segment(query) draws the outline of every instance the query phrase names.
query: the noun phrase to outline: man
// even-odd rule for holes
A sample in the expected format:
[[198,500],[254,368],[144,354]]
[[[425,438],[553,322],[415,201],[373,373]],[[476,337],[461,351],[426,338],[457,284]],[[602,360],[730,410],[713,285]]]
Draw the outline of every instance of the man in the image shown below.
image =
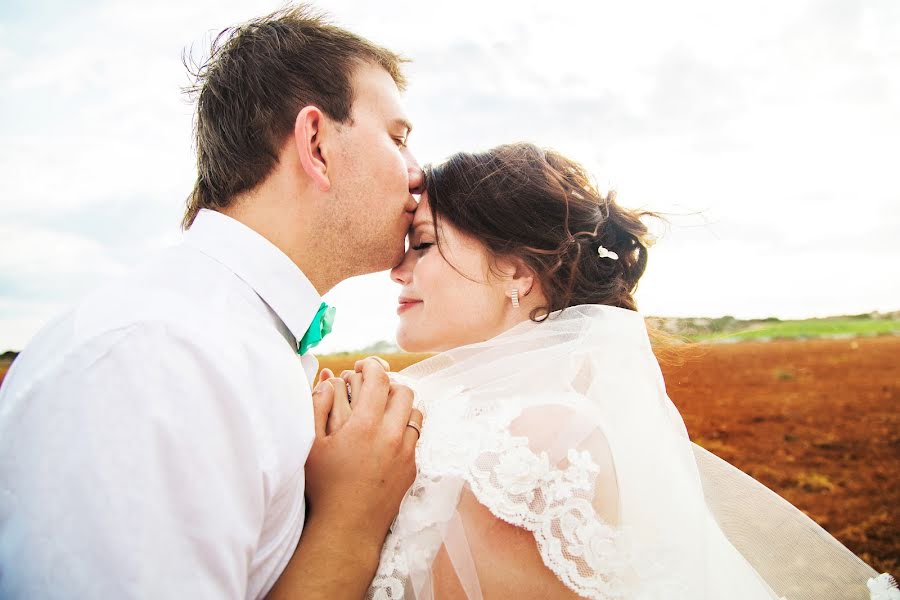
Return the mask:
[[10,370],[0,395],[0,597],[124,598],[128,597],[257,598],[268,594],[312,598],[362,597],[374,573],[383,539],[415,474],[414,449],[423,415],[412,409],[412,391],[389,382],[383,364],[372,358],[356,364],[363,382],[352,398],[354,411],[333,427],[337,380],[325,380],[309,393],[318,364],[308,351],[328,329],[329,311],[320,296],[346,277],[390,268],[401,259],[423,174],[405,144],[411,128],[399,101],[404,82],[397,55],[327,23],[300,6],[225,31],[198,72],[196,136],[198,177],[187,206],[185,242],[87,298],[38,333]]

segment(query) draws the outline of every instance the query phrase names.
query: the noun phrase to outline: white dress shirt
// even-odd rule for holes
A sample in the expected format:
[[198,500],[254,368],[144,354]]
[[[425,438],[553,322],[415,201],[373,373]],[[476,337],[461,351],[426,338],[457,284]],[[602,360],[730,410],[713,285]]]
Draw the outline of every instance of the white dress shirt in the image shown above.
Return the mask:
[[313,355],[297,356],[298,344],[321,304],[320,296],[296,264],[258,233],[220,213],[203,209],[181,243],[120,280],[93,293],[39,332],[12,366],[0,391],[0,598],[259,598],[267,593],[293,553],[304,524],[304,464],[315,435],[310,386],[318,366]]

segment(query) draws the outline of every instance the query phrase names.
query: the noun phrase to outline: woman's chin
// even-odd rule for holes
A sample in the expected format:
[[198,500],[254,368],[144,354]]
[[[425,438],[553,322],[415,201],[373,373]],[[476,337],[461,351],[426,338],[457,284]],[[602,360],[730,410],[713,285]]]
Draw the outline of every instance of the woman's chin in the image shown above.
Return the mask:
[[396,344],[402,351],[412,353],[428,351],[420,349],[422,346],[421,341],[410,335],[401,327],[398,331],[396,337]]
[[414,353],[433,353],[443,351],[438,340],[431,336],[423,335],[422,327],[416,327],[411,324],[408,327],[401,319],[401,323],[397,331],[396,338],[396,343],[399,348],[405,352]]
[[418,344],[414,342],[407,342],[405,343],[397,341],[397,345],[403,352],[410,353],[432,353],[438,352],[440,351],[426,344]]
[[452,339],[448,337],[423,336],[421,329],[412,326],[406,327],[402,321],[396,335],[396,344],[402,351],[410,353],[436,353],[448,351],[465,345],[482,342],[488,339],[481,335],[472,336],[472,339]]

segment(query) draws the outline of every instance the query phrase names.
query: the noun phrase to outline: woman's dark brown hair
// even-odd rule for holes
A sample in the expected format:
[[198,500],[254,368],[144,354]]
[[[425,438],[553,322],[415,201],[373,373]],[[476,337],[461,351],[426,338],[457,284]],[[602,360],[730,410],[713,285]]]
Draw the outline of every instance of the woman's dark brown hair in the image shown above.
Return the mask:
[[[437,232],[439,223],[444,222],[483,243],[495,258],[518,258],[537,275],[548,302],[547,306],[536,308],[529,317],[538,321],[548,313],[579,304],[601,304],[636,310],[633,294],[647,264],[647,249],[650,243],[648,229],[641,219],[654,213],[626,209],[616,204],[614,192],[601,196],[582,165],[555,152],[525,142],[496,147],[483,153],[458,153],[442,163],[425,167],[428,199]],[[618,255],[618,259],[603,258],[598,255],[600,245]]]
[[370,63],[384,68],[402,91],[406,83],[399,66],[405,61],[398,55],[363,38],[331,24],[309,6],[301,4],[223,31],[214,39],[208,60],[196,66],[187,65],[195,83],[186,91],[196,95],[195,140],[197,156],[197,180],[188,200],[183,226],[189,228],[200,208],[221,208],[229,205],[236,195],[254,188],[265,179],[277,163],[280,148],[293,129],[297,114],[306,105],[316,105],[330,118],[340,123],[350,122],[353,98],[352,75],[359,63]]

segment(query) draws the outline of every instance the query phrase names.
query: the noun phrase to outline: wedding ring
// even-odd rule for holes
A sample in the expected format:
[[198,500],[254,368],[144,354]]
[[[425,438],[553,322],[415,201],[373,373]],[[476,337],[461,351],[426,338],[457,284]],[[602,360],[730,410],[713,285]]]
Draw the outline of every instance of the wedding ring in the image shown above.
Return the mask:
[[410,427],[414,428],[417,432],[417,436],[421,437],[421,430],[420,425],[416,423],[413,421],[409,421],[407,425],[409,427]]

